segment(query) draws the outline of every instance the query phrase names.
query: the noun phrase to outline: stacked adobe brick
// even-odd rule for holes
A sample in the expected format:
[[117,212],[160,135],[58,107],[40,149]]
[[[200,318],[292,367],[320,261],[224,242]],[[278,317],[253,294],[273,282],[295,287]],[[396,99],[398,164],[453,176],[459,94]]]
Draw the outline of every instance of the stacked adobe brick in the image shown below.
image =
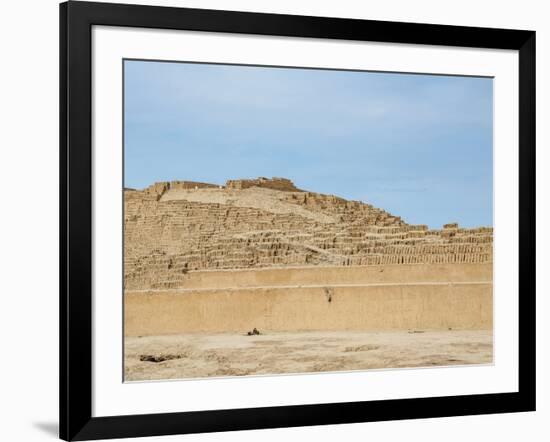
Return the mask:
[[[156,183],[143,191],[125,190],[125,286],[130,289],[153,288],[175,288],[181,286],[187,272],[195,270],[258,268],[280,266],[334,265],[338,266],[431,263],[479,263],[492,261],[493,230],[489,227],[470,229],[461,228],[456,224],[446,224],[442,230],[429,229],[423,225],[409,225],[400,218],[368,204],[297,189],[291,181],[283,178],[261,179],[228,181],[226,186],[186,181]],[[178,189],[190,192],[226,192],[232,197],[240,191],[255,195],[255,188],[270,191],[258,191],[258,198],[277,197],[277,201],[301,210],[271,211],[264,208],[233,205],[230,200],[223,204],[204,201],[178,200],[164,200],[163,196],[171,190]],[[304,217],[302,213],[323,214],[323,217]]]

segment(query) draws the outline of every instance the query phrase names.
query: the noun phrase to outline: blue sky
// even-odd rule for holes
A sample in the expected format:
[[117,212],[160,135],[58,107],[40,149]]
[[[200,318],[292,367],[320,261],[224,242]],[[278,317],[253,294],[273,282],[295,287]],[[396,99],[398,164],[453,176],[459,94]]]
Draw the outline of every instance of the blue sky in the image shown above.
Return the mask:
[[493,79],[480,78],[383,73],[137,61],[125,61],[125,187],[143,188],[156,181],[189,180],[223,184],[227,179],[280,176],[292,179],[299,188],[367,202],[402,217],[406,222],[438,228],[444,223],[456,221],[465,226],[492,225],[492,123]]

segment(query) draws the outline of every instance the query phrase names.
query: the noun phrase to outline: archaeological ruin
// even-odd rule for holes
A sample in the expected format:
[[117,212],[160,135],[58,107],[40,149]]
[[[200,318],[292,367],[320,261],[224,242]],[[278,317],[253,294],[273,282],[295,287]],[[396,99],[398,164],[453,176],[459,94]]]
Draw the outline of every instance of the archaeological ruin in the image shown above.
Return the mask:
[[205,331],[241,331],[250,328],[286,330],[411,328],[492,328],[492,262],[493,232],[491,227],[462,228],[455,223],[446,224],[439,230],[408,224],[399,217],[365,203],[299,189],[290,180],[283,178],[229,180],[225,185],[186,181],[160,182],[142,190],[124,189],[124,257],[125,333],[130,336]]

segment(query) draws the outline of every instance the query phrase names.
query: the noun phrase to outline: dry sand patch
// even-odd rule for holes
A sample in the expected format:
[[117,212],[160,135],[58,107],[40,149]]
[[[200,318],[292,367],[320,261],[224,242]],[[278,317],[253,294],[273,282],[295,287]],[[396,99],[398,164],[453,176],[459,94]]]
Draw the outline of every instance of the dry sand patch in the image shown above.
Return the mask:
[[195,333],[176,335],[141,337],[126,337],[125,342],[125,381],[132,381],[208,377],[302,373],[325,371],[337,371],[478,364],[492,363],[493,357],[492,330],[404,330],[400,331],[333,331],[275,332],[263,331],[261,335],[247,336],[246,334],[226,333],[209,334]]

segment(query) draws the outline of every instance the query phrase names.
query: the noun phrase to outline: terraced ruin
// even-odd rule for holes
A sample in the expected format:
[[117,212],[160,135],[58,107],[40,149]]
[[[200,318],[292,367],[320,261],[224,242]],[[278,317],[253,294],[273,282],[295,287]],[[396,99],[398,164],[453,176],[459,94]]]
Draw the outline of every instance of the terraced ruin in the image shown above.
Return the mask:
[[452,222],[435,231],[423,225],[410,225],[397,216],[365,203],[298,189],[290,180],[279,178],[247,180],[232,180],[223,185],[184,181],[156,183],[143,190],[125,189],[124,255],[125,380],[135,380],[366,369],[377,368],[491,363],[492,359],[492,227],[465,229]]
[[184,288],[188,272],[209,270],[252,269],[297,266],[360,266],[381,265],[492,263],[492,227],[482,227],[471,229],[460,228],[456,223],[449,223],[440,230],[429,229],[426,225],[410,225],[399,217],[365,203],[298,189],[290,180],[281,178],[259,178],[252,180],[230,180],[224,185],[182,181],[156,183],[143,190],[126,189],[124,193],[125,285],[126,290]]

